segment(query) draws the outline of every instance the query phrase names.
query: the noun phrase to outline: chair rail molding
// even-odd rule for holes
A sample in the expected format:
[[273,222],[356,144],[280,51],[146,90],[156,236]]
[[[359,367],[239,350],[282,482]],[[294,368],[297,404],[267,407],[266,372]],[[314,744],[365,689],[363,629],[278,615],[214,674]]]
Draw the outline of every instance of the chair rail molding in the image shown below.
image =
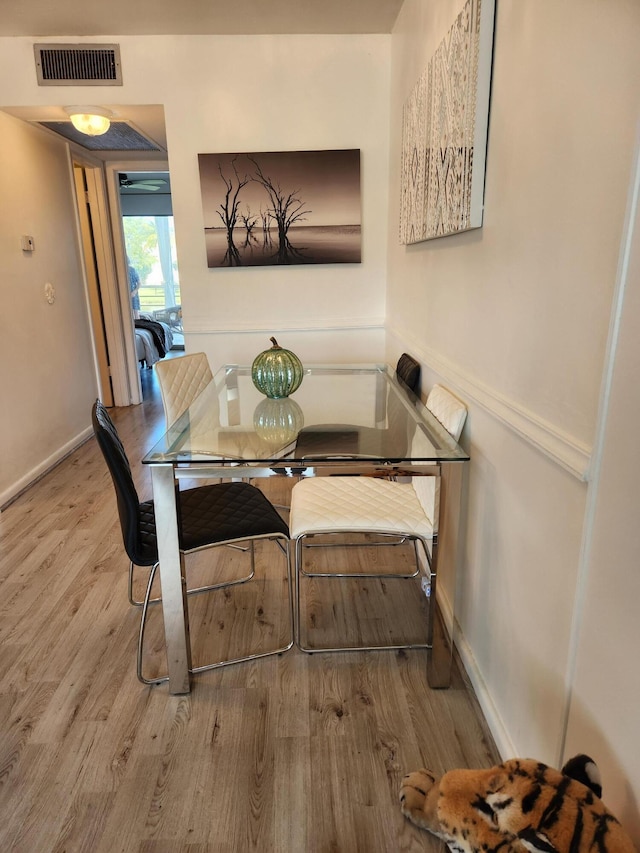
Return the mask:
[[472,400],[487,412],[582,482],[590,480],[590,471],[592,448],[519,404],[481,382],[474,376],[430,348],[422,346],[405,332],[388,326],[387,335],[397,341],[403,349],[409,348],[423,363],[439,375],[455,390],[465,397]]
[[187,322],[184,326],[185,334],[225,335],[236,334],[293,333],[307,333],[314,332],[330,333],[334,331],[385,331],[384,317],[355,317],[344,318],[328,321],[319,318],[315,320],[308,318],[288,322],[284,325],[267,324],[262,326],[257,326],[254,319],[245,323],[235,321],[227,324],[215,321],[215,327],[211,326],[210,321],[198,319],[194,322]]

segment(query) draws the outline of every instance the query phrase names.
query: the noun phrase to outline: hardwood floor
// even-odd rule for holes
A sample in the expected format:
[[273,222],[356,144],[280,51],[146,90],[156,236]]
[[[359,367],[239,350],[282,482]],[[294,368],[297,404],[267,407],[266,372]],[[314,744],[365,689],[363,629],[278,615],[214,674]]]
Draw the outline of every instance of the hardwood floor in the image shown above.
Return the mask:
[[[198,675],[190,696],[169,696],[166,686],[144,687],[135,678],[135,651],[139,611],[127,604],[127,559],[123,551],[113,489],[94,439],[90,440],[0,514],[0,814],[0,850],[15,853],[118,853],[195,853],[260,850],[264,853],[371,853],[445,850],[440,842],[409,824],[398,811],[398,787],[403,773],[424,765],[439,772],[457,766],[488,766],[498,758],[472,693],[458,672],[451,690],[431,691],[425,682],[426,651],[304,655],[295,648],[286,654]],[[282,557],[265,545],[258,553],[257,580],[234,591],[190,598],[194,663],[243,643],[267,644],[286,630],[285,581]],[[420,632],[420,595],[404,581],[362,581],[357,595],[346,587],[333,604],[336,582],[313,581],[305,598],[316,632],[382,630],[388,619],[413,631],[409,610],[418,607],[415,629]],[[151,495],[149,473],[137,462],[164,428],[163,412],[151,370],[144,405],[112,411],[143,499]],[[224,548],[199,554],[189,565],[190,582],[238,569],[241,553]],[[150,671],[162,669],[161,611],[153,609],[144,666]],[[286,500],[287,480],[269,479],[264,489],[277,504]],[[366,559],[384,560],[379,550]]]

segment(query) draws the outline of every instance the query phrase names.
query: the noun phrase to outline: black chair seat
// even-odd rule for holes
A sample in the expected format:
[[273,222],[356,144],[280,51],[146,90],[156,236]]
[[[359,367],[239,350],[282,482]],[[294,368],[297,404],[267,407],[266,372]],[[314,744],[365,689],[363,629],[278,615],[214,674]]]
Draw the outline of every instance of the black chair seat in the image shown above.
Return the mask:
[[[258,488],[243,482],[233,482],[200,487],[178,492],[179,530],[180,549],[186,551],[236,539],[257,537],[278,533],[288,536],[288,527],[271,503]],[[140,553],[144,552],[148,555],[146,564],[151,565],[158,560],[154,507],[154,501],[148,501],[140,504]]]
[[181,545],[186,551],[205,545],[241,538],[258,537],[273,534],[288,536],[288,526],[270,502],[259,489],[246,482],[231,482],[202,487],[179,493],[180,524],[182,534]]

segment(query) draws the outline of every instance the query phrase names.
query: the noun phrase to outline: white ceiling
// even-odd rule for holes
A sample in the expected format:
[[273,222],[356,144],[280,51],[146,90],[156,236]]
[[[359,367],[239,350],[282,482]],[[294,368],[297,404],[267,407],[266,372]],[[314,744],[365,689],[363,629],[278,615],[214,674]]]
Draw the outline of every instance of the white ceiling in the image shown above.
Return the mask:
[[55,0],[18,0],[14,2],[0,0],[3,7],[0,17],[0,36],[62,36],[188,34],[319,34],[390,33],[403,0],[268,0],[128,0]]
[[[81,4],[76,0],[20,0],[10,3],[6,0],[0,0],[0,36],[22,36],[44,38],[58,36],[101,36],[175,34],[352,34],[391,33],[403,0],[271,0],[267,3],[262,0],[132,0],[82,0]],[[113,112],[116,117],[127,121],[162,147],[167,148],[163,107],[156,105],[127,106],[100,103]],[[26,121],[61,121],[68,118],[60,106],[10,108],[5,111]],[[120,159],[118,152],[103,152],[96,155],[104,160]]]

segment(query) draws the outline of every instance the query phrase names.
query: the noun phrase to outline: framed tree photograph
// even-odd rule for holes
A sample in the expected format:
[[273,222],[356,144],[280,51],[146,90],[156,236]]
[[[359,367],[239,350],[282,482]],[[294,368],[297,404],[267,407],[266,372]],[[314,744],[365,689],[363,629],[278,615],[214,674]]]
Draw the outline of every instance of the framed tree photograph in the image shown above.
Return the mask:
[[198,154],[203,209],[207,262],[209,268],[220,267],[355,263],[361,263],[360,149],[312,151],[206,154]]

